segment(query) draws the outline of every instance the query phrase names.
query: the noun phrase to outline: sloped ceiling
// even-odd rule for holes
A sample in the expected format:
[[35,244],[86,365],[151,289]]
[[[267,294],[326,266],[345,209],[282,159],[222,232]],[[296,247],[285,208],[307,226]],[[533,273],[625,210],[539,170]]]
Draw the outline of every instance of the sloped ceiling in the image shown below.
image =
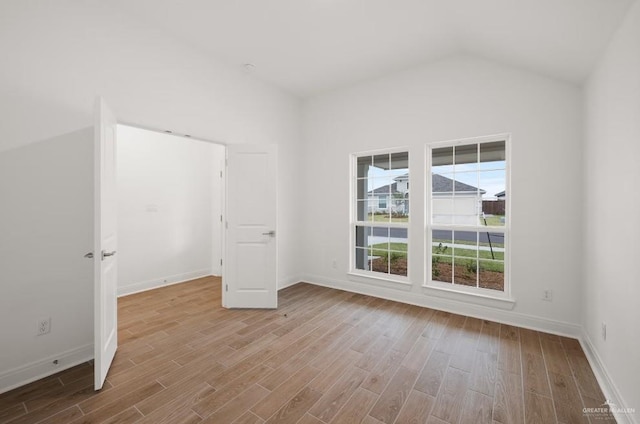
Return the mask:
[[113,5],[172,33],[175,37],[219,58],[240,66],[245,63],[255,64],[254,75],[302,97],[438,59],[448,55],[467,52],[578,84],[586,79],[633,0],[113,0]]

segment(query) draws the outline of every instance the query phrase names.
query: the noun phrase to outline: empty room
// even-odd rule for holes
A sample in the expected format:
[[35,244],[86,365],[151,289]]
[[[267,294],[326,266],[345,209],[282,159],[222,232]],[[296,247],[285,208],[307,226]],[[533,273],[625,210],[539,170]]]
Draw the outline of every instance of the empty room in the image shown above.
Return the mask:
[[580,423],[640,423],[640,308],[636,262],[640,256],[640,165],[640,3],[636,0],[110,0],[0,0],[0,423],[266,423],[337,424]]

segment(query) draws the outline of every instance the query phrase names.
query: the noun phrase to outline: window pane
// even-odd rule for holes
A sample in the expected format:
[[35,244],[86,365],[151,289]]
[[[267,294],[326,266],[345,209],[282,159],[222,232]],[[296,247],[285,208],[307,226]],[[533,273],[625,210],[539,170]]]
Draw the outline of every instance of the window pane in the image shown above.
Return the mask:
[[432,255],[432,280],[437,281],[449,283],[453,282],[452,262],[452,258],[442,257],[438,255]]
[[477,242],[478,232],[460,231],[454,231],[454,283],[457,284],[476,286],[477,282],[477,268],[478,246]]
[[371,235],[368,240],[368,244],[371,248],[371,269],[374,271],[388,273],[389,271],[389,233],[390,229],[385,227],[372,227]]
[[369,195],[367,194],[375,188],[372,185],[373,181],[369,179],[358,179],[356,182],[356,195],[358,200],[367,199]]
[[477,184],[477,172],[465,172],[453,174],[455,179],[452,185],[454,190],[453,196],[454,202],[453,223],[460,225],[479,225],[478,218],[481,208],[481,196],[478,191]]
[[504,260],[504,234],[493,232],[479,232],[479,254],[480,258],[496,260]]
[[392,251],[389,254],[389,264],[390,274],[396,275],[407,276],[408,274],[408,261],[406,252],[403,253]]
[[[448,249],[446,255],[452,255],[453,237],[453,231],[447,230],[432,230],[432,243],[434,247],[441,245]],[[434,249],[434,253],[441,254],[445,254],[444,251],[440,251],[436,252]]]
[[390,235],[389,242],[389,249],[395,251],[407,254],[406,253],[407,251],[408,241],[408,230],[405,228],[389,228]]
[[504,290],[504,262],[500,261],[491,261],[479,260],[479,287],[484,288],[502,291]]
[[478,145],[476,144],[467,145],[455,146],[455,166],[454,168],[456,173],[466,171],[477,170],[478,166]]
[[407,268],[408,230],[405,228],[390,228],[389,259],[390,274],[407,276]]
[[401,177],[408,182],[409,156],[408,152],[402,152],[400,153],[395,153],[391,154],[390,159],[390,169],[386,176],[391,177],[394,181],[398,181],[398,178]]
[[499,142],[481,143],[480,146],[480,155],[481,169],[504,169],[505,167],[506,156],[505,143],[504,141],[497,141]]
[[477,195],[478,191],[478,174],[477,170],[472,172],[457,172],[449,177],[454,180],[451,182],[447,182],[448,186],[453,188],[455,194],[460,195]]
[[409,156],[408,152],[400,152],[398,153],[392,153],[390,157],[391,163],[390,169],[395,170],[402,170],[407,171],[409,167]]
[[434,195],[432,199],[432,224],[453,224],[454,208],[454,201],[452,195]]
[[370,221],[372,215],[369,206],[369,200],[357,200],[356,203],[356,221]]
[[361,270],[370,270],[370,249],[356,248],[355,251],[355,268]]
[[481,222],[481,225],[498,226],[504,226],[506,221],[506,204],[505,200],[506,170],[495,170],[493,171],[483,171],[479,172],[480,183],[480,187],[487,192],[483,194],[482,212],[484,213],[484,218]]
[[453,232],[444,230],[432,230],[432,256],[431,260],[432,266],[432,280],[451,283],[453,275],[452,265],[453,245],[452,240]]
[[453,173],[433,173],[432,176],[432,195],[449,195],[453,194],[454,188],[454,178],[455,178]]
[[372,164],[372,157],[370,156],[357,157],[356,170],[357,178],[364,178],[368,177],[369,170]]
[[455,213],[454,207],[453,186],[454,179],[453,174],[432,174],[432,223],[437,224],[452,224],[454,221],[453,217]]
[[443,148],[432,149],[432,173],[437,173],[439,174],[453,172],[453,147],[447,147]]
[[369,246],[368,242],[372,234],[372,227],[356,226],[355,242],[355,246],[358,247],[365,248]]
[[476,258],[478,255],[478,244],[477,246],[478,233],[469,231],[454,231],[454,242],[453,240],[454,248],[454,255],[462,257],[471,257]]
[[406,197],[401,195],[395,194],[392,196],[390,209],[391,213],[391,222],[409,222],[409,203],[408,192]]
[[373,156],[373,165],[374,167],[379,169],[380,170],[389,170],[390,168],[390,155],[388,154],[380,154],[382,155],[377,155]]
[[477,287],[477,275],[478,263],[477,259],[464,257],[454,257],[454,262],[455,266],[454,273],[454,284],[470,286]]

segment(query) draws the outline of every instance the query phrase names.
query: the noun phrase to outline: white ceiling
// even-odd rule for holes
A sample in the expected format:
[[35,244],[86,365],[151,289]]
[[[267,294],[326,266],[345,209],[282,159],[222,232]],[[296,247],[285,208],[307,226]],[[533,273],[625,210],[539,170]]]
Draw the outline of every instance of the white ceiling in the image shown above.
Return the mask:
[[117,6],[170,32],[177,38],[213,55],[240,66],[245,63],[255,64],[254,75],[299,96],[306,96],[438,59],[456,53],[467,52],[579,84],[587,77],[633,0],[114,0]]

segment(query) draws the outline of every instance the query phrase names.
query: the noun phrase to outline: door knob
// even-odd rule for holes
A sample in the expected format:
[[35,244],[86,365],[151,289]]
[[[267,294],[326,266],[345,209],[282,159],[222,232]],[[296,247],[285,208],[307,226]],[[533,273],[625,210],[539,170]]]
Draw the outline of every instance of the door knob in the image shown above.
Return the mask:
[[271,230],[271,231],[263,233],[261,234],[266,235],[267,235],[271,237],[275,237],[276,232],[273,230]]
[[83,258],[87,258],[92,259],[94,256],[93,252],[89,252],[83,256],[85,257]]
[[102,260],[103,260],[107,257],[115,256],[116,252],[115,250],[111,252],[107,252],[103,250],[101,253]]

